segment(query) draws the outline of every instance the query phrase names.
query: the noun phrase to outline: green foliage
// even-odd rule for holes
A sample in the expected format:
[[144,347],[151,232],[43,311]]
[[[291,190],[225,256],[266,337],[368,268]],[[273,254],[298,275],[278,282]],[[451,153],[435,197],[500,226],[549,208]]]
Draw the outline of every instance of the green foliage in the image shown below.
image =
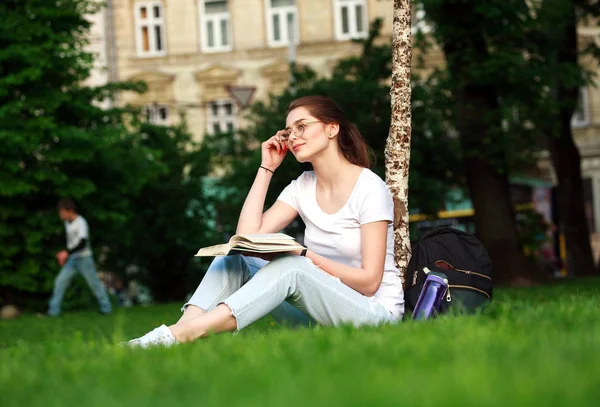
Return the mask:
[[[442,47],[449,69],[436,70],[430,78],[446,93],[452,95],[453,103],[448,106],[447,124],[467,133],[476,133],[468,136],[478,139],[475,143],[463,139],[462,152],[464,156],[483,156],[501,173],[520,170],[533,162],[532,150],[536,148],[536,130],[528,120],[537,109],[536,102],[544,84],[539,81],[547,68],[536,58],[538,23],[526,3],[521,0],[501,0],[464,2],[460,0],[420,0],[417,5],[425,10],[427,21],[433,28],[429,37],[418,37],[416,45],[424,54],[433,47],[430,41],[434,41]],[[490,104],[480,118],[468,114],[482,110],[482,106],[469,106],[460,95],[464,92],[474,95],[481,105]]]
[[[486,156],[496,167],[498,171],[518,173],[533,163],[535,159],[532,152],[540,148],[543,137],[554,136],[561,126],[557,123],[559,107],[566,105],[575,108],[577,102],[576,95],[557,94],[555,89],[559,82],[576,87],[590,83],[594,75],[576,64],[561,62],[558,57],[559,44],[563,39],[565,25],[600,17],[600,9],[592,4],[594,0],[549,0],[531,3],[520,0],[482,0],[467,2],[460,0],[419,0],[415,6],[424,9],[427,22],[432,27],[431,36],[417,35],[415,45],[421,52],[421,59],[431,49],[433,40],[443,48],[449,69],[437,70],[431,77],[442,90],[456,96],[458,91],[466,88],[477,89],[483,94],[492,95],[496,102],[495,107],[482,118],[488,130],[478,136],[484,139],[484,152],[479,145],[474,149],[464,146],[464,155]],[[458,126],[461,107],[449,106],[448,125]],[[594,55],[598,53],[598,47],[591,42],[582,52]],[[568,10],[574,5],[577,15],[571,15]]]
[[[510,207],[508,175],[526,172],[536,158],[534,151],[551,145],[552,159],[556,168],[560,195],[582,195],[580,173],[560,163],[572,163],[579,158],[572,143],[571,118],[577,103],[578,87],[586,83],[586,74],[578,65],[576,26],[578,22],[576,11],[595,0],[550,0],[538,2],[528,2],[521,0],[420,0],[416,5],[423,10],[432,28],[430,37],[421,36],[420,41],[434,40],[445,56],[446,70],[433,73],[437,81],[452,96],[453,102],[449,107],[448,124],[455,126],[461,141],[461,155],[465,165],[469,188],[475,211],[474,217],[477,233],[488,248],[495,269],[502,270],[496,282],[508,281],[525,272],[533,278],[545,278],[521,254],[516,236],[517,226]],[[581,248],[581,264],[570,261],[574,269],[592,270],[591,256],[584,217],[570,217],[574,213],[583,213],[580,199],[570,207],[560,207],[567,234],[568,246]],[[573,149],[557,147],[552,138],[558,136]],[[499,236],[512,236],[511,241],[503,240]]]
[[[3,22],[0,28],[0,40],[4,45],[0,52],[0,143],[3,147],[0,153],[1,186],[0,191],[0,284],[6,296],[7,288],[23,292],[48,291],[55,271],[53,251],[58,248],[55,240],[61,228],[55,210],[58,196],[69,196],[80,199],[96,191],[98,187],[82,170],[92,163],[101,165],[109,161],[108,155],[114,154],[110,160],[126,154],[136,140],[128,134],[121,120],[122,110],[103,110],[92,103],[99,102],[100,90],[82,88],[80,82],[88,76],[92,63],[92,56],[82,50],[89,24],[82,16],[95,8],[89,2],[69,0],[61,2],[60,8],[50,2],[33,1],[7,1],[0,3],[0,16]],[[123,180],[123,186],[135,187],[135,179],[155,165],[132,153],[132,161],[144,171],[110,169],[114,178]],[[137,89],[139,85],[127,84],[118,87],[122,89]],[[107,208],[105,216],[119,216]]]
[[105,267],[121,273],[129,268],[140,273],[137,277],[149,286],[156,300],[180,300],[199,283],[203,262],[194,260],[193,256],[200,247],[215,243],[215,238],[208,224],[211,214],[204,194],[203,177],[207,174],[210,162],[208,150],[201,150],[193,140],[183,124],[176,127],[166,127],[141,124],[140,131],[146,148],[159,153],[155,160],[166,169],[156,177],[143,185],[137,193],[129,197],[130,212],[126,213],[127,219],[125,227],[118,230],[102,230],[111,225],[104,222],[98,224],[98,229],[113,237],[106,244],[108,253]]
[[[414,406],[596,406],[600,395],[597,371],[600,363],[599,282],[598,278],[574,280],[533,288],[496,290],[494,301],[483,314],[467,317],[446,316],[434,321],[417,323],[409,321],[390,326],[354,328],[350,327],[320,327],[294,330],[271,325],[272,319],[266,318],[236,335],[223,334],[192,344],[167,348],[129,350],[118,345],[119,341],[136,337],[163,323],[171,325],[179,316],[179,303],[166,306],[120,310],[112,317],[103,317],[91,312],[70,314],[57,319],[41,319],[27,315],[18,320],[0,322],[0,388],[4,388],[2,406],[63,406],[75,399],[81,407],[121,405],[146,407],[184,405],[200,401],[203,406],[392,406],[403,404]],[[191,373],[190,366],[202,366]]]
[[539,92],[539,99],[537,103],[540,111],[532,119],[545,132],[547,137],[560,137],[563,132],[561,122],[565,113],[569,115],[568,120],[577,107],[578,99],[578,88],[593,84],[596,72],[588,69],[580,63],[580,58],[587,54],[594,56],[600,60],[599,48],[592,40],[582,49],[577,49],[578,43],[576,36],[577,25],[582,24],[594,25],[600,15],[600,10],[596,0],[546,0],[541,2],[537,10],[538,34],[536,41],[537,47],[535,56],[539,61],[540,66],[544,67],[541,82],[548,86],[552,91]]
[[88,77],[94,57],[84,50],[90,23],[83,16],[97,10],[97,4],[87,0],[7,0],[0,3],[0,42],[4,45],[0,50],[0,208],[0,301],[17,301],[25,297],[45,302],[58,269],[53,254],[65,246],[64,229],[56,214],[56,203],[60,197],[73,197],[90,224],[92,244],[102,269],[123,274],[126,268],[133,265],[142,272],[142,278],[154,287],[164,284],[166,298],[181,297],[190,287],[173,287],[169,283],[172,277],[185,285],[183,274],[191,273],[193,249],[201,246],[207,232],[201,219],[204,215],[200,178],[206,170],[206,159],[196,146],[188,145],[190,137],[183,126],[171,129],[142,125],[136,120],[137,111],[130,108],[102,107],[119,91],[145,91],[143,83],[114,83],[98,88],[83,87],[82,81]]
[[517,212],[517,225],[519,232],[520,241],[522,246],[527,253],[534,256],[538,256],[543,246],[551,240],[548,234],[550,226],[545,220],[542,214],[541,214],[534,209],[528,209]]
[[[215,182],[216,211],[218,222],[226,233],[232,233],[235,229],[239,212],[260,163],[260,144],[284,127],[288,104],[295,99],[307,95],[325,95],[336,101],[356,125],[375,154],[376,162],[372,169],[383,178],[385,177],[384,150],[390,127],[391,107],[389,92],[391,72],[391,45],[377,42],[382,22],[376,19],[371,26],[369,39],[357,41],[363,48],[359,55],[340,60],[329,78],[318,77],[312,69],[294,67],[294,89],[287,89],[282,95],[272,95],[267,102],[258,102],[252,105],[247,116],[248,127],[234,134],[220,134],[206,139],[206,147],[212,150],[213,164],[227,169],[225,176]],[[423,211],[436,212],[444,200],[446,191],[452,183],[460,183],[460,166],[456,157],[458,153],[458,142],[450,137],[444,122],[439,119],[441,108],[447,101],[442,93],[434,93],[430,82],[416,78],[413,84],[413,121],[410,178],[410,205]],[[283,161],[271,183],[267,197],[267,205],[271,204],[287,184],[311,166],[297,164],[291,155]],[[298,231],[301,224],[294,224],[290,229],[290,233]]]

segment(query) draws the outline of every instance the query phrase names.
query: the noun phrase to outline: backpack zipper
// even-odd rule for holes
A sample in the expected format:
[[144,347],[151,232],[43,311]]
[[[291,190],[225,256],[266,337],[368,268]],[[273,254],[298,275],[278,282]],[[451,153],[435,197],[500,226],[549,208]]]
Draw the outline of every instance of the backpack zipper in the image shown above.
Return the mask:
[[453,270],[464,273],[476,275],[487,279],[491,281],[492,280],[489,276],[479,273],[467,270],[458,269],[456,268],[446,261],[442,260],[439,260],[435,262],[436,266],[438,262],[442,262],[448,265]]
[[484,291],[473,287],[461,285],[449,285],[449,288],[460,288],[472,290],[477,291],[483,294],[489,298],[491,301],[491,299],[490,295],[486,292]]

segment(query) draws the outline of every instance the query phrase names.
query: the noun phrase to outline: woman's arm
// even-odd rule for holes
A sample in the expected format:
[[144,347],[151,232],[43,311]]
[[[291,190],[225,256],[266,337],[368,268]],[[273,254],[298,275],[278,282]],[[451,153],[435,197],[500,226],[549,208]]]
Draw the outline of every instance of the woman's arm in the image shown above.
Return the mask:
[[287,226],[295,219],[298,214],[296,210],[287,204],[278,200],[263,215],[264,204],[269,184],[273,174],[266,170],[259,168],[259,170],[241,211],[236,231],[236,234],[251,233],[271,233],[278,232]]
[[388,221],[375,221],[377,222],[368,223],[361,226],[361,240],[362,268],[353,268],[326,258],[310,251],[306,252],[306,257],[310,258],[315,265],[331,275],[339,278],[345,284],[366,296],[373,296],[380,287],[383,277],[387,244]]
[[277,201],[268,211],[263,214],[264,205],[268,187],[276,169],[279,167],[287,152],[287,145],[279,139],[280,133],[286,131],[282,130],[261,145],[261,149],[262,159],[261,164],[252,186],[247,196],[241,211],[236,230],[236,234],[267,233],[278,232],[290,223],[298,214],[296,210],[285,203]]

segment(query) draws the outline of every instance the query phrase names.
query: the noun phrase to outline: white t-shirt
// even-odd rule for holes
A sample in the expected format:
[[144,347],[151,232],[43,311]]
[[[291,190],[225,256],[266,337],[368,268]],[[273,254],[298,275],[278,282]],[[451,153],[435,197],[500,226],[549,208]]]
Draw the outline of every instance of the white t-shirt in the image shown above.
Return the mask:
[[67,247],[70,251],[77,246],[82,239],[87,239],[86,247],[83,249],[71,254],[71,258],[83,257],[92,255],[91,249],[89,243],[89,230],[87,222],[80,214],[71,222],[67,221],[66,220],[65,225],[67,240]]
[[305,172],[284,189],[278,198],[297,210],[306,226],[304,241],[306,247],[313,252],[332,260],[356,268],[362,268],[361,241],[360,225],[378,221],[388,221],[387,246],[382,284],[372,299],[383,305],[396,317],[401,317],[404,312],[404,296],[399,272],[395,265],[394,257],[393,210],[393,198],[387,186],[379,176],[365,168],[361,173],[347,202],[339,211],[333,214],[328,214],[322,211],[316,200],[316,175],[313,170]]

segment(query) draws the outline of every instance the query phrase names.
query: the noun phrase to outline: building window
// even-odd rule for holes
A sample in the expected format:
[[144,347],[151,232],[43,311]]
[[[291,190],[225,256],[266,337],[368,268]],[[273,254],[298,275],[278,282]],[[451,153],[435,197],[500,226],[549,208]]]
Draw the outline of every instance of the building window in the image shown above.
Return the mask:
[[338,40],[347,40],[357,38],[365,38],[368,34],[367,7],[367,0],[334,0],[335,16],[335,20],[336,36]]
[[147,121],[153,124],[158,125],[169,125],[169,108],[165,105],[155,104],[145,106],[144,111]]
[[285,46],[289,45],[291,39],[294,39],[295,43],[299,43],[299,33],[297,21],[297,10],[295,0],[266,0],[267,24],[267,28],[268,46],[273,47]]
[[201,48],[203,52],[223,52],[232,50],[232,40],[230,18],[227,0],[201,0],[200,8]]
[[579,91],[578,100],[576,109],[573,114],[572,118],[571,123],[573,127],[584,127],[589,125],[589,111],[588,92],[586,88],[580,88]]
[[236,127],[236,108],[234,104],[231,100],[222,100],[218,101],[212,101],[208,103],[208,125],[207,130],[208,134],[214,134],[234,131]]
[[135,6],[136,42],[137,56],[144,57],[165,56],[166,52],[165,32],[164,21],[164,9],[161,2],[137,2]]

